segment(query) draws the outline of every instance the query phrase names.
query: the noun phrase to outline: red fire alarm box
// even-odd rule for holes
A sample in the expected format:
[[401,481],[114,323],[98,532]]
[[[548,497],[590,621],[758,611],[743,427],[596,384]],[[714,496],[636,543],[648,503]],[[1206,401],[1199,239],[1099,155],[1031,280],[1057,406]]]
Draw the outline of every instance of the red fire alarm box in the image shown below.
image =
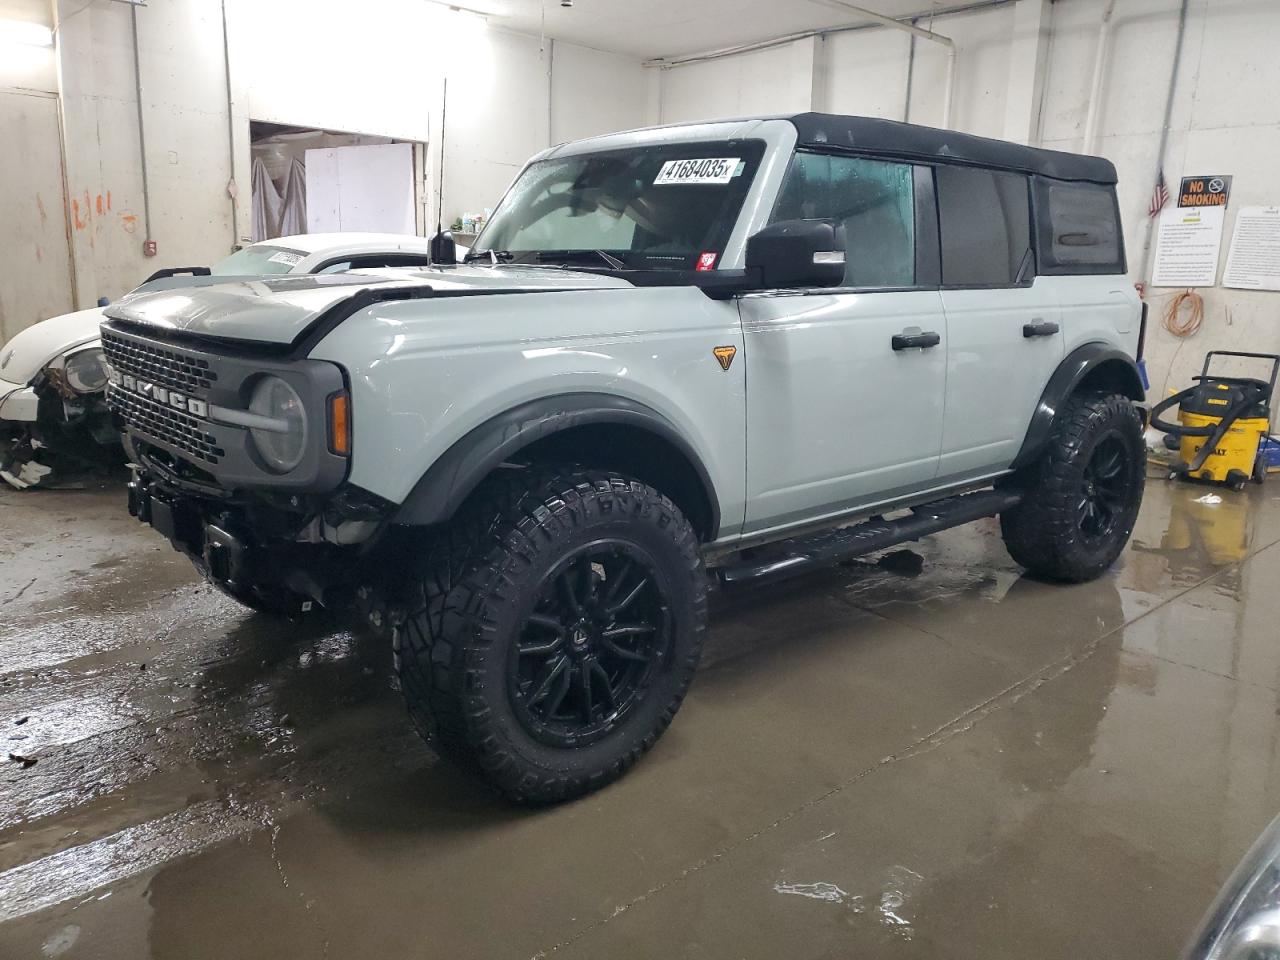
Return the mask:
[[158,251],[156,240],[145,240],[143,246],[143,250],[144,256],[151,257],[156,256]]

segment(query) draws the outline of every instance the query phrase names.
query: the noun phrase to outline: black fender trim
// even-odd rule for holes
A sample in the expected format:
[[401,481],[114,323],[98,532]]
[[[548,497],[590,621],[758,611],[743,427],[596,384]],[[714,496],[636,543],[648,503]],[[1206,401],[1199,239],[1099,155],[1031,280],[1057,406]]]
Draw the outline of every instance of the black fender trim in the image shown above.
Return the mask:
[[707,540],[715,540],[720,527],[720,509],[714,486],[703,462],[677,428],[658,412],[639,402],[611,395],[582,392],[555,396],[528,402],[494,417],[464,435],[427,469],[391,519],[399,525],[426,526],[448,521],[478,484],[494,469],[532,443],[574,427],[598,424],[616,424],[642,428],[666,441],[682,455],[696,474],[707,502],[709,517]]
[[1022,446],[1010,469],[1018,469],[1036,461],[1051,435],[1058,412],[1086,379],[1105,365],[1115,372],[1112,378],[1116,390],[1135,401],[1142,401],[1145,397],[1140,374],[1136,363],[1131,356],[1105,343],[1095,342],[1082,345],[1067,355],[1054,372],[1044,390],[1034,413]]

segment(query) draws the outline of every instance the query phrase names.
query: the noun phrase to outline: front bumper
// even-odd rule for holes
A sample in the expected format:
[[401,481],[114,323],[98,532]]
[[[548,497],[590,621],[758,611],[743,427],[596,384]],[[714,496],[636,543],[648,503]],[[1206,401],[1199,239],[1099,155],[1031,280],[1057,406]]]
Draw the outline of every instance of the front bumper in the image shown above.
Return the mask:
[[0,379],[0,421],[31,423],[37,421],[39,400],[33,387],[9,382]]
[[[187,555],[205,575],[221,582],[236,592],[246,593],[257,587],[283,587],[329,606],[347,602],[363,572],[364,542],[344,542],[340,536],[326,540],[326,534],[356,525],[370,532],[379,527],[389,505],[375,504],[370,495],[362,495],[348,487],[321,505],[302,503],[307,497],[279,498],[274,503],[255,495],[233,496],[224,491],[198,494],[133,463],[133,477],[128,486],[128,513],[166,537],[174,549]],[[284,508],[280,500],[298,501],[298,513]]]

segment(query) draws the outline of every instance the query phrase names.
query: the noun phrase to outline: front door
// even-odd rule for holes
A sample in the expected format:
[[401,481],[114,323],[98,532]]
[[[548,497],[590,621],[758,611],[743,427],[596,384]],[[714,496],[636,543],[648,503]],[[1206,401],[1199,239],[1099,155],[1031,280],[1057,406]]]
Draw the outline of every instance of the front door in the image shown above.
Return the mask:
[[936,474],[941,444],[946,369],[947,333],[937,281],[937,243],[931,171],[911,165],[836,154],[797,152],[772,220],[831,219],[845,227],[846,273],[843,287],[816,290],[770,291],[745,296],[739,301],[744,333],[747,394],[747,535],[846,512],[930,487]]

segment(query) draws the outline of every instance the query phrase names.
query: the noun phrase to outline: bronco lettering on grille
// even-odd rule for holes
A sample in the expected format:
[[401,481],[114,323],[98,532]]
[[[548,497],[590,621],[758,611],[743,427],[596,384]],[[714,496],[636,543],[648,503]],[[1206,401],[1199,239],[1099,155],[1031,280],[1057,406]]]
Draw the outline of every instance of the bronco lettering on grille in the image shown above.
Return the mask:
[[142,380],[132,375],[111,369],[109,373],[109,381],[116,388],[146,397],[156,402],[190,414],[201,419],[208,419],[208,406],[206,402],[154,383]]

